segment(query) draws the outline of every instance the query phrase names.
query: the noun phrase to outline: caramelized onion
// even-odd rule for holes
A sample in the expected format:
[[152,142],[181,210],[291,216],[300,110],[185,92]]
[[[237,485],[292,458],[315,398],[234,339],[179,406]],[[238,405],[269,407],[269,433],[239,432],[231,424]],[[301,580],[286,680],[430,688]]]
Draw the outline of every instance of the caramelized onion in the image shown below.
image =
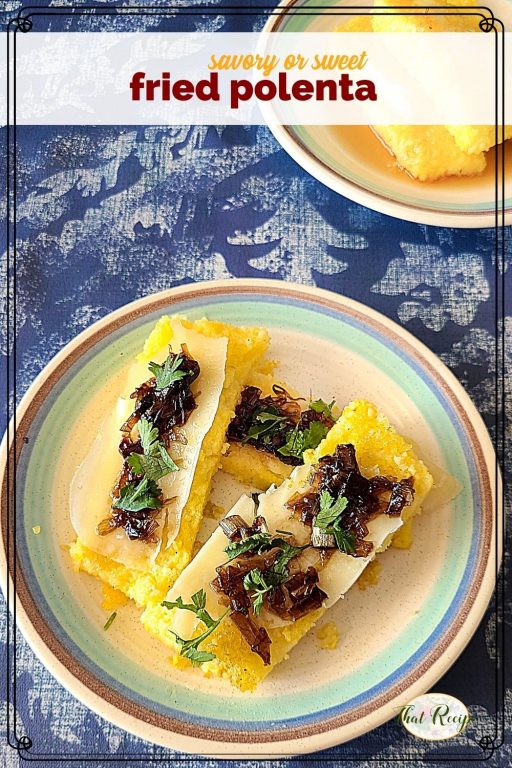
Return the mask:
[[[158,438],[167,448],[173,442],[187,443],[179,427],[185,424],[197,404],[190,387],[200,374],[200,366],[190,355],[186,346],[182,344],[180,368],[186,375],[173,381],[165,388],[158,390],[154,376],[142,384],[129,396],[136,401],[134,410],[121,428],[122,437],[119,446],[119,450],[124,460],[122,469],[112,493],[114,502],[119,498],[121,490],[128,482],[139,482],[143,477],[135,474],[126,461],[132,453],[143,454],[143,449],[139,439],[132,440],[132,432],[142,417],[151,422],[158,432]],[[100,522],[96,529],[99,536],[107,535],[117,528],[123,528],[130,540],[140,540],[150,543],[156,542],[156,534],[160,509],[144,509],[136,512],[122,510],[112,506],[108,518]],[[170,349],[169,355],[172,364],[178,356]],[[162,507],[166,500],[161,499]]]
[[[314,469],[310,479],[310,488],[303,494],[294,494],[288,503],[288,507],[299,520],[315,530],[314,522],[320,508],[320,494],[326,490],[334,500],[343,496],[349,502],[341,514],[341,528],[354,537],[354,557],[367,557],[372,550],[372,543],[364,540],[368,533],[367,523],[378,514],[386,514],[399,517],[405,506],[412,504],[414,496],[414,487],[412,477],[401,481],[391,477],[378,476],[368,479],[361,474],[357,462],[355,449],[352,444],[338,445],[334,454],[322,457]],[[334,546],[333,540],[318,539],[318,529],[312,537],[313,546]]]
[[[286,443],[290,431],[297,427],[302,430],[306,429],[315,421],[322,423],[328,429],[334,424],[334,420],[323,413],[318,413],[312,409],[302,412],[299,402],[305,398],[294,398],[282,387],[278,385],[273,385],[273,394],[266,397],[261,397],[262,391],[257,387],[251,386],[245,387],[241,394],[241,399],[235,409],[235,415],[228,428],[227,437],[232,442],[244,442],[277,456],[282,462],[296,467],[302,463],[302,459],[295,456],[286,456],[278,452]],[[251,427],[258,423],[257,416],[264,412],[270,413],[282,420],[270,432],[254,437],[248,437]]]
[[256,624],[248,615],[240,612],[232,612],[229,617],[237,627],[244,638],[249,645],[252,651],[256,653],[263,661],[265,665],[269,665],[271,661],[270,648],[271,644],[271,640],[265,628]]

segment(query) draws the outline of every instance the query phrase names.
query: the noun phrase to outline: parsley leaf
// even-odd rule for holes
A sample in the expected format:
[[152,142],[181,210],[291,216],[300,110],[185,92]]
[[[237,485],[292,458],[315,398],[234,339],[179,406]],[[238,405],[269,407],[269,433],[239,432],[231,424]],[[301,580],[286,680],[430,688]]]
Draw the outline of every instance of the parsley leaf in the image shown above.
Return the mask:
[[166,608],[171,610],[175,608],[192,611],[206,627],[206,630],[198,636],[187,640],[183,639],[170,629],[181,649],[180,654],[191,661],[193,666],[198,666],[215,658],[214,654],[209,652],[200,650],[199,645],[213,632],[230,610],[229,608],[217,619],[213,619],[206,609],[206,594],[203,588],[191,596],[192,603],[185,604],[181,596],[174,601],[164,601],[160,604]]
[[138,423],[138,428],[141,445],[145,454],[150,455],[154,450],[154,445],[159,442],[159,434],[158,430],[151,421],[145,418],[141,418]]
[[311,401],[309,404],[310,409],[331,419],[335,419],[334,418],[332,410],[335,404],[334,398],[329,404],[321,399],[317,399],[319,400]]
[[270,533],[254,533],[240,542],[232,542],[223,550],[229,555],[229,561],[247,552],[253,552],[261,554],[277,547],[281,550],[271,569],[264,572],[256,568],[247,573],[243,581],[245,590],[253,593],[253,608],[256,615],[260,613],[263,603],[263,596],[273,588],[284,582],[288,575],[288,565],[290,561],[305,549],[309,547],[309,543],[303,546],[295,546],[281,537],[273,537]]
[[179,469],[167,451],[164,444],[159,438],[159,434],[157,428],[153,426],[152,422],[142,417],[138,424],[140,441],[144,454],[133,453],[129,455],[126,461],[129,466],[138,474],[144,475],[148,480],[157,481],[166,475]]
[[287,577],[287,573],[278,573],[272,570],[263,573],[260,569],[256,568],[247,573],[244,578],[243,582],[245,590],[252,593],[253,609],[255,614],[259,615],[263,606],[263,598],[265,594],[275,587],[281,584]]
[[326,435],[328,430],[327,426],[321,422],[313,420],[305,430],[300,430],[299,424],[287,434],[287,441],[282,447],[278,449],[278,453],[284,456],[289,456],[302,459],[304,451],[316,448]]
[[320,495],[320,510],[315,520],[314,525],[323,531],[328,534],[334,535],[338,549],[346,554],[354,554],[356,550],[356,538],[355,534],[343,528],[342,515],[348,504],[348,498],[340,496],[335,500],[328,491],[323,491]]
[[317,447],[327,434],[328,430],[327,426],[321,422],[313,420],[304,432],[304,446],[303,450],[314,449]]
[[160,479],[171,472],[176,472],[179,468],[172,459],[162,444],[158,447],[159,455],[152,455],[148,456],[135,453],[130,454],[126,461],[136,474],[143,474],[148,480],[156,481]]
[[214,622],[214,621],[210,615],[205,609],[206,603],[206,594],[203,588],[191,596],[192,603],[185,604],[181,596],[176,599],[176,601],[164,601],[160,604],[170,610],[176,608],[190,611],[196,614],[199,619],[209,628]]
[[320,495],[320,510],[315,521],[315,526],[324,529],[333,524],[346,508],[348,504],[348,498],[341,496],[334,500],[334,499],[329,492],[324,490]]
[[309,547],[309,544],[298,546],[293,545],[281,539],[274,539],[272,543],[273,546],[279,546],[281,549],[281,553],[273,566],[272,570],[278,573],[287,575],[287,567],[290,560],[297,556],[300,552]]
[[279,428],[280,424],[287,420],[287,417],[281,416],[277,413],[273,413],[269,411],[261,411],[254,417],[254,422],[249,429],[246,437],[243,442],[246,442],[251,439],[256,439],[264,435],[268,435],[274,432]]
[[355,554],[356,550],[356,538],[355,534],[342,528],[339,521],[333,524],[333,531],[338,549],[342,552],[349,555]]
[[128,483],[121,488],[119,497],[113,503],[114,508],[123,510],[129,512],[138,512],[145,509],[160,509],[162,506],[161,493],[159,488],[154,481],[144,477],[141,481]]
[[249,551],[254,551],[259,554],[271,548],[270,541],[271,543],[272,538],[270,534],[265,532],[260,532],[248,537],[239,542],[230,542],[224,550],[228,556],[229,561]]
[[170,386],[173,382],[181,380],[188,375],[187,371],[179,370],[184,358],[182,354],[173,355],[171,352],[162,366],[155,362],[150,362],[148,368],[155,378],[156,384],[156,390],[160,391]]
[[285,568],[290,560],[310,545],[298,546],[294,546],[281,537],[274,537],[270,534],[265,532],[260,532],[247,537],[239,542],[231,542],[224,550],[228,556],[229,561],[247,552],[253,552],[257,554],[262,554],[267,551],[276,547],[281,549],[281,554],[276,562],[274,566],[274,570],[281,570]]
[[[183,649],[179,654],[191,660],[193,666],[197,667],[204,663],[212,660],[216,658],[214,654],[209,652],[199,650],[196,646],[191,646]],[[182,639],[175,635],[176,639],[179,644],[183,643]]]
[[302,457],[304,441],[304,433],[298,425],[287,433],[287,438],[286,442],[282,447],[278,449],[278,453],[284,456],[289,456],[301,459]]

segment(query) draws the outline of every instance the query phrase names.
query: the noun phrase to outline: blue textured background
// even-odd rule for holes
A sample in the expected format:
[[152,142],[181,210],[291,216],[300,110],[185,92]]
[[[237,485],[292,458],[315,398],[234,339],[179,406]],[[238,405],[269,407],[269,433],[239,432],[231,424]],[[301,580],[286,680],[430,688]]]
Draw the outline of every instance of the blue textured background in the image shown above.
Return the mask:
[[[468,390],[493,434],[495,365],[494,355],[495,267],[493,230],[461,230],[421,226],[381,215],[338,196],[311,178],[280,148],[267,129],[259,127],[188,127],[166,128],[26,127],[18,129],[17,173],[18,177],[17,344],[17,388],[19,397],[52,356],[87,325],[129,301],[155,291],[193,281],[232,277],[271,277],[325,287],[368,304],[403,325],[441,356]],[[141,766],[153,755],[176,764],[173,754],[130,736],[91,713],[63,689],[39,663],[23,639],[17,637],[17,735],[28,734],[34,743],[28,755],[83,755],[140,756]],[[436,689],[461,698],[475,719],[457,743],[457,751],[479,757],[478,739],[495,731],[495,645],[496,617],[490,608],[470,645]],[[318,755],[330,766],[341,758],[359,765],[384,765],[388,759],[410,754],[415,760],[446,754],[456,747],[418,741],[392,722],[351,743]],[[224,15],[219,2],[214,16],[120,18],[116,30],[260,29],[263,18],[256,15],[236,19]],[[68,17],[39,19],[37,29],[104,30],[103,20]],[[505,766],[512,762],[510,743],[490,755],[489,766]],[[21,756],[5,744],[1,752],[5,767],[18,766]],[[2,328],[1,343],[3,387],[6,355],[12,355]],[[5,21],[21,5],[15,0],[3,4]],[[511,362],[511,317],[507,317],[506,357]],[[4,720],[6,713],[6,681],[3,674],[0,706]],[[2,304],[5,309],[6,278],[5,256],[2,263]],[[277,762],[278,766],[305,765],[308,758]],[[5,129],[2,134],[2,173],[5,165]],[[512,391],[510,375],[505,388],[510,406]],[[510,235],[508,231],[507,264],[511,261]],[[183,764],[197,766],[198,760],[192,757]],[[5,194],[0,218],[5,222]],[[56,765],[71,765],[65,756]],[[510,625],[510,603],[504,620]],[[510,722],[510,690],[506,707]],[[2,631],[2,651],[5,655],[5,635]],[[221,764],[209,759],[208,768]],[[51,765],[42,757],[39,765]]]

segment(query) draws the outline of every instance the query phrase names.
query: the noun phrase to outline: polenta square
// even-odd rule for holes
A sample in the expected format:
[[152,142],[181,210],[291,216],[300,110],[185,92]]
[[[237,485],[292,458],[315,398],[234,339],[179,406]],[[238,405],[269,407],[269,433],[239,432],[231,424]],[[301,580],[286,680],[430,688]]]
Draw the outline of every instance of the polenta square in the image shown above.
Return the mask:
[[144,606],[160,601],[189,561],[208,497],[212,478],[219,466],[226,433],[244,382],[265,353],[269,344],[268,332],[258,328],[241,328],[203,319],[191,322],[184,318],[163,316],[157,323],[129,372],[119,407],[108,419],[74,478],[70,495],[71,517],[78,537],[69,550],[76,568],[92,574]]
[[178,579],[164,601],[145,610],[142,616],[143,625],[171,649],[173,662],[177,668],[192,664],[201,667],[206,675],[224,678],[243,691],[254,690],[332,605],[347,592],[378,553],[387,548],[404,523],[420,512],[422,503],[432,487],[432,476],[409,443],[395,431],[385,416],[370,402],[360,399],[349,404],[317,449],[307,453],[305,466],[297,467],[282,485],[259,496],[257,502],[246,496],[241,498]]
[[483,152],[470,153],[460,149],[452,135],[445,126],[435,125],[425,126],[379,125],[372,128],[387,149],[395,156],[398,166],[414,178],[423,182],[429,182],[450,176],[472,176],[481,174],[486,168],[486,158]]

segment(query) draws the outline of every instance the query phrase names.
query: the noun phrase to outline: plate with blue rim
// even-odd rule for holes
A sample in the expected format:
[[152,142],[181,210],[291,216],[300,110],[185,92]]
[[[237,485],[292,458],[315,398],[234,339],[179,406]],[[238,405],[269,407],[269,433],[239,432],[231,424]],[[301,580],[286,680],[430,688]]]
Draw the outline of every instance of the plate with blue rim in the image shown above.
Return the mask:
[[[366,306],[324,290],[269,280],[242,279],[186,285],[141,299],[110,314],[80,334],[49,363],[24,396],[3,446],[2,497],[3,586],[16,591],[16,622],[38,656],[56,678],[92,710],[126,730],[156,744],[187,752],[238,758],[301,754],[350,740],[392,718],[411,698],[430,689],[461,653],[481,620],[493,591],[499,557],[495,454],[486,428],[464,389],[439,359],[403,328]],[[267,327],[271,336],[270,357],[278,361],[277,376],[299,391],[310,392],[343,404],[361,396],[376,403],[400,433],[411,438],[420,456],[443,477],[454,477],[459,491],[455,498],[437,496],[414,523],[412,545],[407,549],[391,548],[381,555],[381,578],[364,590],[356,586],[322,620],[336,625],[340,639],[335,648],[323,648],[322,634],[313,629],[253,694],[236,691],[225,681],[205,677],[197,670],[176,670],[168,659],[168,651],[142,629],[137,608],[129,603],[119,608],[117,619],[106,632],[102,587],[93,577],[73,570],[67,548],[75,536],[69,520],[69,491],[72,477],[118,392],[124,370],[160,316],[169,313]],[[218,476],[214,492],[234,493],[228,479]],[[38,754],[44,734],[33,734],[32,753]]]

